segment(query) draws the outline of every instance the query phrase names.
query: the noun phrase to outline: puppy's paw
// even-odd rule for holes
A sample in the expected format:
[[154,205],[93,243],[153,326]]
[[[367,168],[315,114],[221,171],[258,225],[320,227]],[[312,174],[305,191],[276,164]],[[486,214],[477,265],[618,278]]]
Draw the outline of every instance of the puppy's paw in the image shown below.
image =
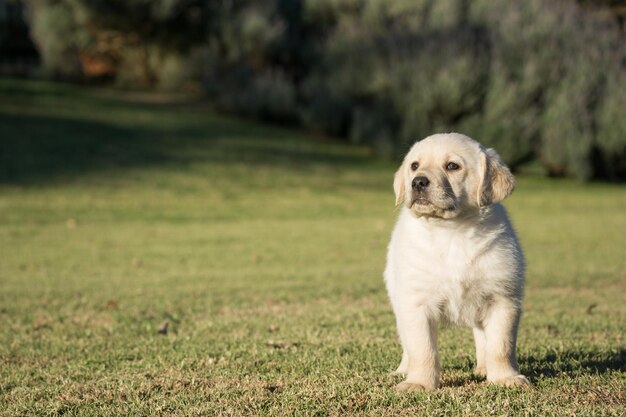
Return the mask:
[[434,387],[430,388],[420,384],[404,381],[396,385],[396,390],[399,392],[414,392],[429,391],[434,389]]
[[494,384],[510,387],[520,387],[525,386],[530,387],[531,385],[527,378],[523,375],[520,374],[512,376],[492,381],[490,381]]
[[486,367],[482,366],[478,366],[474,369],[474,373],[478,375],[483,376],[483,377],[487,375]]

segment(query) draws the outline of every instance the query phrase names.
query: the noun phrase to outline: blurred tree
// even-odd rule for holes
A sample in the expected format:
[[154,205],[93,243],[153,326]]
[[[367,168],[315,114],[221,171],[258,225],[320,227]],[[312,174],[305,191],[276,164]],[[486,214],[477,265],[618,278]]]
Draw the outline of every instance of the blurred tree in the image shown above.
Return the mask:
[[78,78],[82,74],[79,57],[79,49],[85,46],[88,41],[85,31],[79,25],[72,7],[69,3],[60,1],[36,1],[28,2],[33,38],[38,47],[46,70],[56,76]]
[[183,56],[189,53],[191,47],[205,40],[213,14],[213,2],[193,0],[29,0],[35,38],[40,45],[46,67],[57,75],[76,78],[81,76],[94,77],[106,76],[126,78],[128,84],[137,82],[141,85],[154,86],[158,80],[159,61],[165,60],[169,56]]

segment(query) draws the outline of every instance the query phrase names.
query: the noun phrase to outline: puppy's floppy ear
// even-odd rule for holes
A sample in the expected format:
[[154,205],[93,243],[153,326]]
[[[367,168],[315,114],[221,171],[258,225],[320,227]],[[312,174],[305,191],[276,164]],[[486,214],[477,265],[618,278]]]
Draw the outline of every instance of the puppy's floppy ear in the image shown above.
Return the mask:
[[404,160],[399,168],[396,172],[394,176],[393,186],[395,194],[396,200],[395,205],[399,205],[403,203],[405,198],[405,182],[403,170],[404,166]]
[[485,206],[502,201],[512,193],[515,187],[515,180],[512,174],[495,150],[491,149],[482,149],[481,154],[481,163],[482,175],[479,186],[477,200],[479,207]]

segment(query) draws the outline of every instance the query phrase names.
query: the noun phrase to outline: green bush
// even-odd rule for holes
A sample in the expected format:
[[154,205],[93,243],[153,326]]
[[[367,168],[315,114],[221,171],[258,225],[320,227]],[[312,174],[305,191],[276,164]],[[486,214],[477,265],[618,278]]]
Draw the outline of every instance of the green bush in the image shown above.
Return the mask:
[[596,143],[596,174],[615,180],[626,178],[626,119],[625,115],[626,103],[626,95],[623,88],[626,84],[626,74],[622,72],[614,75],[607,81],[603,102],[597,109],[596,130],[597,128]]
[[583,179],[588,179],[592,176],[591,165],[591,155],[593,135],[589,111],[585,102],[585,95],[584,86],[574,86],[572,82],[564,81],[562,87],[552,93],[548,98],[543,121],[542,138],[540,153],[541,162],[552,176],[570,175]]
[[295,93],[293,84],[280,73],[263,73],[254,78],[252,83],[247,90],[239,90],[240,94],[236,98],[237,101],[236,106],[244,115],[262,119],[282,122],[295,120],[296,116]]
[[524,81],[514,79],[503,70],[492,72],[482,112],[475,113],[465,118],[459,123],[458,130],[478,139],[487,147],[496,148],[503,159],[512,167],[516,167],[532,158],[537,145],[540,132],[540,111],[537,106],[532,104],[532,96],[529,92]]
[[349,99],[345,96],[324,86],[319,86],[315,83],[311,83],[308,87],[303,87],[303,94],[306,99],[299,114],[301,121],[305,127],[331,135],[338,136],[346,136],[349,130],[352,105]]
[[33,37],[38,47],[42,60],[44,71],[49,75],[56,78],[65,78],[76,79],[81,78],[82,72],[79,57],[79,52],[90,40],[88,34],[82,29],[74,8],[67,2],[42,1],[32,3],[29,11]]
[[[535,158],[539,159],[545,170],[552,175],[568,175],[583,179],[607,175],[617,178],[623,170],[625,136],[605,126],[614,126],[619,131],[619,111],[602,104],[609,96],[606,89],[607,79],[624,72],[624,49],[614,19],[604,11],[582,11],[574,2],[560,1],[547,3],[537,0],[524,2],[492,1],[398,1],[386,2],[373,0],[362,2],[363,7],[339,22],[325,46],[322,76],[329,91],[337,92],[356,109],[348,128],[350,138],[375,142],[380,135],[393,137],[399,152],[415,140],[432,132],[458,130],[472,135],[488,146],[497,148],[507,163],[514,168]],[[610,103],[618,103],[626,93],[613,87]],[[368,109],[388,109],[396,114],[363,112],[363,102]]]

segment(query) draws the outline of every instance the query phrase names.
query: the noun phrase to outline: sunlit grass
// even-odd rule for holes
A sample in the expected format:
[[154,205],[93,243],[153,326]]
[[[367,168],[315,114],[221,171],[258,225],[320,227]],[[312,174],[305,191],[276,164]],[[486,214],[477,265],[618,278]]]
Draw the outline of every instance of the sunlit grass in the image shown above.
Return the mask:
[[[444,371],[441,391],[400,396],[392,389],[397,380],[387,375],[398,363],[400,351],[381,276],[389,234],[395,220],[391,182],[395,164],[373,159],[365,149],[337,144],[296,131],[269,127],[215,115],[202,103],[150,103],[111,93],[48,84],[0,80],[0,355],[0,414],[80,414],[289,415],[293,414],[450,415],[624,415],[625,394],[626,262],[626,190],[624,186],[522,178],[507,205],[528,257],[527,295],[519,342],[520,366],[534,383],[534,390],[511,390],[488,386],[473,374],[473,346],[468,329],[443,329],[439,341]],[[166,336],[157,330],[168,322]]]

